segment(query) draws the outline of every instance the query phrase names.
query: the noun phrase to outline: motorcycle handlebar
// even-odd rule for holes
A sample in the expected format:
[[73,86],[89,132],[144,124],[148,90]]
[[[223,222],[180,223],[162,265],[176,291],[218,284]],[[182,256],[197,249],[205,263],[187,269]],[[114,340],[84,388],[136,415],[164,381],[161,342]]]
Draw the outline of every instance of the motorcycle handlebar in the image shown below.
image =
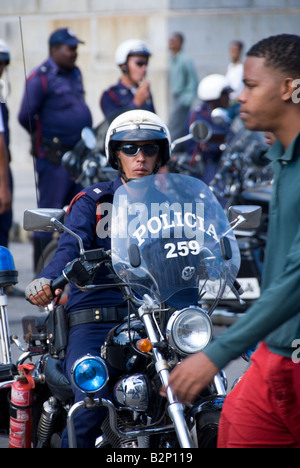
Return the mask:
[[237,291],[240,294],[238,295],[242,295],[244,292],[244,291],[240,283],[236,280],[235,279],[233,286]]
[[66,278],[64,274],[62,274],[57,278],[52,281],[50,287],[51,290],[53,295],[55,295],[55,291],[58,289],[63,289],[66,285],[68,283],[68,279]]
[[96,249],[89,251],[85,252],[83,257],[75,259],[66,266],[61,275],[57,278],[53,280],[50,286],[52,293],[55,294],[55,289],[63,289],[67,283],[78,284],[76,285],[84,286],[89,283],[94,271],[98,268],[101,263],[109,258],[109,253],[104,251],[103,249]]

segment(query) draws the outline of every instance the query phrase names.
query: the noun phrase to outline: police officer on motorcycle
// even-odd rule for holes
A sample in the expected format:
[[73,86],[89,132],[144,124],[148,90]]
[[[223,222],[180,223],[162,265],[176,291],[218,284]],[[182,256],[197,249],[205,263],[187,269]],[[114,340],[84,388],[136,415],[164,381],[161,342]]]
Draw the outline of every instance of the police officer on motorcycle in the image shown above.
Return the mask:
[[[98,183],[80,192],[71,203],[66,219],[66,226],[81,237],[86,250],[102,247],[106,250],[110,249],[109,230],[101,236],[97,226],[103,205],[112,202],[114,193],[118,187],[134,178],[140,178],[157,172],[170,158],[170,134],[165,124],[156,114],[143,110],[132,110],[119,115],[111,124],[107,133],[105,145],[108,163],[120,173],[115,181]],[[61,362],[64,373],[69,378],[72,365],[79,358],[86,354],[99,355],[100,349],[110,329],[129,313],[120,290],[109,286],[108,270],[102,267],[96,277],[95,284],[108,284],[108,288],[84,292],[71,284],[66,309],[69,327],[68,342],[65,359]],[[43,271],[38,279],[34,280],[26,289],[26,296],[33,305],[46,306],[52,301],[53,297],[50,287],[51,281],[59,276],[67,263],[79,256],[79,247],[77,239],[65,232],[60,239],[58,248],[52,261]],[[77,447],[93,447],[105,415],[103,409],[99,409],[97,413],[85,409],[79,412],[75,419],[77,443]],[[82,401],[82,394],[74,388],[75,401]],[[99,393],[99,397],[107,397],[105,386]],[[67,447],[67,437],[64,433],[61,446]],[[62,292],[57,290],[58,295]]]
[[229,117],[221,122],[216,122],[212,117],[212,111],[217,108],[223,109],[226,113],[229,103],[229,95],[231,91],[228,80],[224,75],[218,74],[212,74],[206,76],[200,81],[197,92],[200,102],[191,112],[188,118],[187,125],[187,129],[196,121],[203,121],[211,128],[213,137],[209,142],[197,142],[190,140],[185,144],[186,150],[191,159],[190,164],[193,165],[199,154],[201,158],[200,171],[199,176],[206,184],[210,183],[216,172],[217,168],[222,152],[219,146],[227,140],[230,136],[230,121]]
[[150,89],[150,82],[144,78],[146,77],[148,63],[151,53],[147,46],[143,41],[135,39],[130,39],[120,44],[116,51],[115,58],[115,62],[123,74],[117,84],[107,89],[102,95],[100,101],[100,106],[106,118],[116,117],[121,110],[138,109],[142,109],[155,112],[152,96]]

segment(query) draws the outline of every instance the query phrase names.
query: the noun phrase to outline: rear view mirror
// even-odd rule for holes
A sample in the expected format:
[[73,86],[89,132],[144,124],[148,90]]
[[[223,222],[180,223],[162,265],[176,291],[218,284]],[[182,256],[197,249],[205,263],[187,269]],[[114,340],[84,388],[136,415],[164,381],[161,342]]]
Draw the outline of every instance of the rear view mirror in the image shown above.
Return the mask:
[[97,141],[94,133],[92,129],[88,127],[84,127],[82,130],[81,135],[82,140],[83,140],[85,145],[87,148],[92,150],[95,149]]
[[229,207],[228,212],[228,217],[230,224],[234,224],[233,229],[240,225],[244,229],[255,229],[259,227],[261,220],[262,210],[262,206],[252,205],[237,205]]
[[50,209],[44,208],[42,209],[26,210],[24,213],[23,222],[23,226],[26,231],[32,231],[49,232],[47,231],[53,232],[59,230],[53,221],[55,219],[61,221],[63,221],[65,215],[65,211],[61,209]]
[[212,136],[212,130],[211,126],[207,123],[203,121],[195,121],[190,125],[189,130],[189,134],[180,138],[177,139],[172,142],[171,147],[172,151],[176,146],[177,144],[182,143],[191,139],[193,139],[197,142],[205,142],[209,140]]
[[192,137],[195,141],[200,142],[204,142],[209,141],[212,135],[212,129],[209,124],[203,121],[196,121],[191,124],[191,125],[189,129],[189,133],[192,134]]

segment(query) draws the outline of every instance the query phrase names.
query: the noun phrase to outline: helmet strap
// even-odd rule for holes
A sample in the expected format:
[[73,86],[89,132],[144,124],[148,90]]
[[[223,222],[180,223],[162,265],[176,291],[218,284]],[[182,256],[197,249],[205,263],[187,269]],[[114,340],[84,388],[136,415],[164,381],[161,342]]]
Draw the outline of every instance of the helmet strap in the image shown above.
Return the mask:
[[128,183],[129,181],[129,180],[126,175],[121,164],[120,160],[116,154],[115,155],[116,159],[118,168],[118,174],[120,178],[124,180],[125,183]]

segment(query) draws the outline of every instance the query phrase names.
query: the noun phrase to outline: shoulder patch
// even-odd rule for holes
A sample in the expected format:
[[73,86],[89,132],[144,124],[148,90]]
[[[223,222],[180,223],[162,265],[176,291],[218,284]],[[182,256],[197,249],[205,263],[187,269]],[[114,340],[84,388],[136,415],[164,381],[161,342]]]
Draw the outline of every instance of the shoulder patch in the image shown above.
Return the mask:
[[103,193],[101,192],[103,191],[98,188],[94,188],[93,191],[97,194]]

